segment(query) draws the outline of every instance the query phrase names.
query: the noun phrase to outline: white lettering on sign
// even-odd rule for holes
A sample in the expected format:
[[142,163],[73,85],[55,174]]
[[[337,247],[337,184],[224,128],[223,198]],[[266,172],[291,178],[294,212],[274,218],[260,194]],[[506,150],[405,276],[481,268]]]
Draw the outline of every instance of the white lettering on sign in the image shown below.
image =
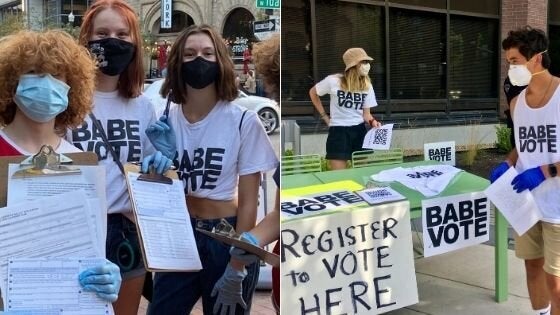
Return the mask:
[[446,141],[448,142],[428,143],[424,144],[424,160],[430,160],[439,161],[445,164],[451,165],[455,165],[455,141]]
[[359,196],[349,191],[338,191],[334,192],[324,193],[302,197],[282,198],[281,207],[281,212],[283,217],[298,216],[304,216],[314,214],[326,210],[331,210],[351,205],[355,205],[360,203],[365,204],[364,200]]
[[165,29],[170,29],[172,26],[172,0],[162,0],[161,3],[161,21],[160,28]]
[[379,206],[375,208],[361,208],[322,216],[290,221],[282,224],[281,239],[281,293],[281,315],[308,314],[378,314],[416,303],[418,299],[412,252],[409,212],[409,202],[405,201]]
[[426,200],[422,200],[423,215],[422,213],[424,244],[424,256],[427,257],[444,253],[469,246],[482,243],[489,240],[489,216],[490,206],[487,197],[481,192]]

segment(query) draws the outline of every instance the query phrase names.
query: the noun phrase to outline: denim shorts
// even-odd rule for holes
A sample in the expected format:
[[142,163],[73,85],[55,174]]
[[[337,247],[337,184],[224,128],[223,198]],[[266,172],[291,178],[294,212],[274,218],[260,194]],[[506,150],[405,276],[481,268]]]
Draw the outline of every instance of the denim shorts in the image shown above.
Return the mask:
[[[230,259],[229,246],[224,244],[196,231],[196,228],[210,230],[219,223],[220,219],[214,219],[200,220],[191,218],[192,225],[203,269],[197,272],[159,272],[155,274],[153,299],[148,309],[148,315],[179,315],[190,314],[192,309],[201,296],[204,314],[213,314],[213,307],[215,303],[215,297],[210,296],[215,283],[221,278]],[[243,298],[247,305],[246,311],[238,306],[235,315],[250,314],[252,297],[258,280],[259,272],[259,262],[246,266],[248,274],[243,281]],[[229,217],[225,219],[233,226],[236,224],[236,217]]]
[[118,265],[121,270],[121,275],[123,280],[143,276],[146,272],[140,247],[136,225],[125,216],[119,213],[108,215],[107,225],[107,232],[106,251],[107,259]]

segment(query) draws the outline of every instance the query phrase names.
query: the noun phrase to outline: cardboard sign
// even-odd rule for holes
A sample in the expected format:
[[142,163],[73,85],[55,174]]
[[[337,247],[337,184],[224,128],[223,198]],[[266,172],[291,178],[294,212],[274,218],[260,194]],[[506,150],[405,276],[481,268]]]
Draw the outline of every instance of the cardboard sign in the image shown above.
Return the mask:
[[428,257],[448,252],[469,246],[479,244],[489,240],[489,222],[490,202],[483,192],[477,192],[441,198],[430,199],[422,201],[422,219],[424,246],[424,256]]
[[367,206],[367,203],[359,196],[351,191],[361,189],[364,187],[353,181],[340,181],[326,184],[313,185],[301,188],[291,189],[281,191],[281,201],[280,208],[282,221],[289,219],[297,219],[312,215],[320,215],[336,211],[340,211],[361,206]]
[[338,212],[326,216],[310,217],[300,220],[294,220],[282,224],[281,237],[281,311],[281,315],[310,314],[379,314],[419,302],[413,258],[408,201],[402,201],[378,206],[361,208],[346,212]]
[[381,150],[387,150],[390,148],[394,124],[388,124],[381,127],[370,129],[365,136],[362,147],[366,149]]
[[432,160],[439,161],[445,164],[452,165],[454,166],[456,162],[455,155],[456,148],[455,147],[455,141],[447,141],[449,142],[426,143],[424,145],[424,160]]

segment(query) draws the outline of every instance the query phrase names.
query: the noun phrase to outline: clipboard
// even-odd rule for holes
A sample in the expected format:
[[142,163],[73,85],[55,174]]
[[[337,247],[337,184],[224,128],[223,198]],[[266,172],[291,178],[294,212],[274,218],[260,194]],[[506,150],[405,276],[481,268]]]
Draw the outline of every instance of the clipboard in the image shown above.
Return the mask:
[[220,223],[227,227],[224,229],[214,228],[212,231],[196,228],[197,231],[213,238],[226,244],[240,248],[250,253],[257,255],[258,257],[274,267],[278,267],[280,264],[280,258],[279,256],[251,243],[241,240],[239,236],[235,231],[231,225],[224,220]]
[[[12,156],[0,157],[0,207],[7,207],[8,171],[9,163],[21,163],[27,160],[32,162],[31,163],[27,162],[23,165],[23,168],[30,167],[39,167],[44,161],[41,154],[47,155],[47,164],[49,161],[49,154],[53,154],[50,161],[53,162],[52,158],[56,157],[58,155],[59,161],[50,165],[45,164],[55,170],[58,169],[58,173],[50,174],[43,174],[44,176],[70,174],[65,172],[67,165],[71,165],[76,167],[80,165],[98,165],[98,158],[96,154],[92,152],[84,152],[61,154],[59,156],[50,146],[43,146],[39,152],[35,155],[30,157],[26,156]],[[29,176],[40,176],[30,173],[29,173]],[[33,166],[33,162],[38,163]]]
[[[128,163],[124,165],[125,174],[134,217],[134,222],[137,228],[141,253],[145,263],[146,270],[153,272],[173,272],[196,271],[202,269],[202,266],[197,252],[197,258],[200,268],[193,269],[177,268],[156,268],[151,266],[151,260],[147,257],[146,236],[139,221],[141,220],[136,200],[133,195],[133,189],[131,185],[131,180],[129,177],[129,172],[140,173],[140,166],[137,164],[132,164]],[[163,175],[156,174],[151,167],[150,169],[150,173],[144,174],[140,174],[136,180],[153,183],[156,185],[172,185],[174,179],[178,179],[176,171],[170,169]],[[185,227],[187,225],[187,231],[190,227],[190,221],[187,208]],[[197,251],[196,243],[194,240],[194,235],[192,235],[193,245],[193,250]],[[186,199],[184,205],[186,206]]]

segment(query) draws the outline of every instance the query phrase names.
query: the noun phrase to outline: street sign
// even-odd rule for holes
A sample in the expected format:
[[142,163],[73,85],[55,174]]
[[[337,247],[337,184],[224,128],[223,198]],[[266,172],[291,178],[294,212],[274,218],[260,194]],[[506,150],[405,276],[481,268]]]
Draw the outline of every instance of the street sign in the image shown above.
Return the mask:
[[256,4],[257,8],[276,9],[280,9],[280,0],[256,0]]
[[163,29],[170,29],[172,26],[172,0],[165,0],[161,1],[161,21],[160,28]]
[[274,33],[279,31],[279,20],[273,19],[269,19],[271,20],[255,21],[253,23],[253,32],[256,37],[260,40],[264,40],[269,37]]

